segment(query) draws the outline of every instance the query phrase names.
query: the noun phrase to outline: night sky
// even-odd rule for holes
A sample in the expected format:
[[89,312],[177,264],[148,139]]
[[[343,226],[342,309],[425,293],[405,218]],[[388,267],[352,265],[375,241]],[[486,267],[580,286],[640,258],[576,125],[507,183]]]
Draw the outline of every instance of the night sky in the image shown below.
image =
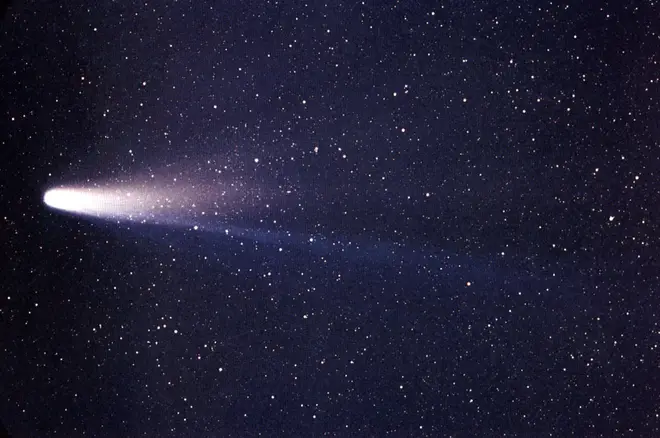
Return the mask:
[[[660,436],[660,184],[660,7],[655,2],[427,1],[60,1],[15,1],[0,26],[0,419],[12,437],[345,437]],[[44,205],[44,192],[55,187],[132,187],[138,180],[145,190],[194,193],[204,205],[181,205],[143,223],[62,212]]]

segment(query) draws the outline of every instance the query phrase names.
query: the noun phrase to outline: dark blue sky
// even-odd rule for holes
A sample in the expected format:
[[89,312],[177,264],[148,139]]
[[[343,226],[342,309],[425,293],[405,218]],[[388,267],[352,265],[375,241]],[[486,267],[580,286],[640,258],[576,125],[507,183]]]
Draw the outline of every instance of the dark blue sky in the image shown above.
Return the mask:
[[[0,299],[1,419],[13,436],[566,436],[658,436],[658,428],[658,221],[658,7],[648,2],[567,4],[536,2],[389,1],[383,2],[95,2],[17,2],[3,21],[0,37],[0,248],[5,255]],[[222,221],[203,229],[94,220],[47,209],[41,202],[45,189],[62,184],[120,183],[148,175],[179,177],[179,184],[205,183],[207,199],[227,181],[240,181],[247,189],[227,203]],[[225,225],[250,230],[242,237],[226,237]]]

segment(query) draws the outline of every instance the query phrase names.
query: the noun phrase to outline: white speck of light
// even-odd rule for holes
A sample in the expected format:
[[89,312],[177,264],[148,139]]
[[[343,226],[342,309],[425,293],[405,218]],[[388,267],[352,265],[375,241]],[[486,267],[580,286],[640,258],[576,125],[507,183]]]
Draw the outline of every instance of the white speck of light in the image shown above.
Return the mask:
[[610,222],[614,220],[616,218],[613,216],[609,216],[609,220]]

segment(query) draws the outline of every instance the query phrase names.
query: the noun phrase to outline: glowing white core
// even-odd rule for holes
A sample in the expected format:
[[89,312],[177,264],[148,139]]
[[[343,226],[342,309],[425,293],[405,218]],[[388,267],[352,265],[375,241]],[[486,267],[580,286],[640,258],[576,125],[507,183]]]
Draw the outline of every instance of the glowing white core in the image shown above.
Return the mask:
[[69,188],[55,188],[47,191],[44,196],[44,203],[52,208],[69,212],[100,217],[133,219],[137,217],[148,217],[151,210],[156,207],[157,199],[152,194],[144,193],[134,193],[128,190]]

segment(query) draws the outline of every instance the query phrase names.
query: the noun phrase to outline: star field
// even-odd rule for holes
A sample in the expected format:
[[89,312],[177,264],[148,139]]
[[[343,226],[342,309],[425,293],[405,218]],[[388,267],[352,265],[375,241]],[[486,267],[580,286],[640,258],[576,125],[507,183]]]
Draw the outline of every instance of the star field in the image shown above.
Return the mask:
[[[11,436],[151,437],[612,436],[651,437],[660,435],[659,213],[660,129],[659,5],[652,1],[575,3],[427,1],[99,2],[13,2],[3,20],[0,35],[0,248],[3,254],[0,300],[0,420]],[[150,207],[146,213],[131,206],[122,217],[97,217],[53,210],[42,202],[45,192],[60,186],[138,193]],[[111,196],[106,210],[127,203]]]

